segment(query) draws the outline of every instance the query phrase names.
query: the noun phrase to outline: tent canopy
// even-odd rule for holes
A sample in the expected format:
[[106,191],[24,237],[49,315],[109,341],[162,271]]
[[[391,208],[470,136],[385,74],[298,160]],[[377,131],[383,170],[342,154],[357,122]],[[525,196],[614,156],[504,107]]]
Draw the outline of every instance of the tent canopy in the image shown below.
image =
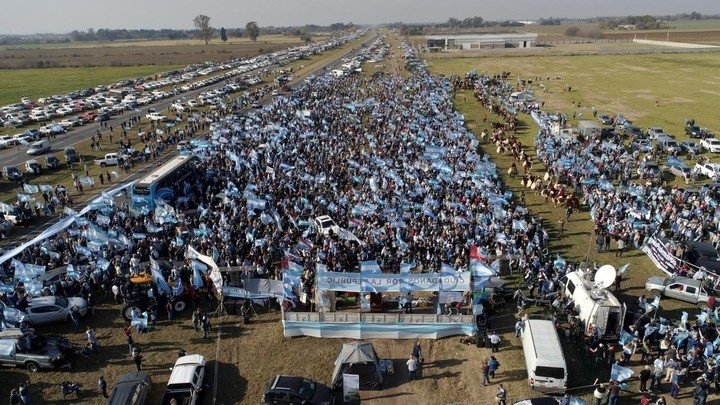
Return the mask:
[[359,375],[360,385],[360,389],[365,390],[374,390],[381,389],[383,379],[376,352],[370,342],[355,341],[348,343],[344,343],[335,362],[335,366],[333,374],[333,388],[338,388],[342,386],[343,382],[343,374],[355,374]]

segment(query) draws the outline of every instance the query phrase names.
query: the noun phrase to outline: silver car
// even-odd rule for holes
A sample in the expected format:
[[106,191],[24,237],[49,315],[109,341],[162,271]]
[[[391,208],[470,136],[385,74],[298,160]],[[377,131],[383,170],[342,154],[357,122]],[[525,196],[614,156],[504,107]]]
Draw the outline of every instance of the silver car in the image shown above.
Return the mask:
[[68,321],[71,319],[71,312],[73,308],[76,308],[80,316],[85,316],[88,312],[87,302],[84,298],[74,297],[67,298],[56,296],[35,297],[29,303],[24,320],[31,325],[35,326]]

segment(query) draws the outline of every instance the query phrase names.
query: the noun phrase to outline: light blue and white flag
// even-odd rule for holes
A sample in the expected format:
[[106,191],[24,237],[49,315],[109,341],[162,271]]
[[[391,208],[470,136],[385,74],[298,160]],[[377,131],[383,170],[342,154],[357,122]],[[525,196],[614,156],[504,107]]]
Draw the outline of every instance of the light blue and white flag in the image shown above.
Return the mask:
[[37,185],[33,185],[26,183],[24,183],[23,186],[23,191],[28,194],[32,194],[39,193],[40,191],[39,187]]
[[372,274],[382,273],[382,271],[379,265],[376,260],[373,260],[369,261],[365,261],[361,262],[361,272],[374,273]]
[[621,366],[617,364],[612,364],[610,376],[610,380],[614,380],[620,382],[626,381],[632,377],[634,373],[631,369]]

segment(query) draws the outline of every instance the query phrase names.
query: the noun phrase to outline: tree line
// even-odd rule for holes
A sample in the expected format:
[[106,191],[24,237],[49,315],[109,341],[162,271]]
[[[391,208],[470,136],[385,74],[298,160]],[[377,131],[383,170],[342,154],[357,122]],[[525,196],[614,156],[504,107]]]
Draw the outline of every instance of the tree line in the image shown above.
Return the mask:
[[[199,34],[198,29],[111,29],[103,28],[97,29],[89,28],[85,30],[74,30],[69,33],[57,34],[5,35],[0,35],[0,45],[44,44],[57,43],[103,41],[109,42],[114,41],[141,40],[178,40],[198,38]],[[263,35],[272,35],[281,34],[300,37],[304,39],[317,32],[332,32],[343,31],[356,27],[351,23],[334,23],[326,26],[312,25],[289,27],[277,27],[273,26],[261,27],[256,24],[257,32],[253,29],[248,33],[247,26],[240,28],[228,28],[212,29],[210,39],[218,38],[224,41],[230,38],[257,38]],[[223,40],[222,32],[225,32],[225,39]],[[199,37],[203,39],[204,35]]]

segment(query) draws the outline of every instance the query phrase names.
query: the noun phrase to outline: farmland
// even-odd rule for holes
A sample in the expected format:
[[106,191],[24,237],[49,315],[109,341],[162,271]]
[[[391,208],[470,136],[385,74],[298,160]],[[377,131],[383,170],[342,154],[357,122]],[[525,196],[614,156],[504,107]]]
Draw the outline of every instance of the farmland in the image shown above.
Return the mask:
[[[602,56],[430,59],[431,73],[463,75],[470,70],[493,73],[509,70],[512,78],[544,78],[548,93],[535,93],[546,101],[545,110],[589,115],[590,108],[595,105],[601,113],[622,113],[643,127],[662,126],[670,133],[681,135],[684,118],[691,117],[716,131],[720,131],[720,119],[714,113],[714,96],[720,93],[720,84],[714,78],[720,64],[720,57],[715,53],[695,55]],[[213,360],[208,365],[209,377],[218,381],[217,403],[257,403],[267,381],[275,374],[286,373],[302,375],[325,383],[329,382],[333,361],[342,340],[303,338],[285,339],[277,313],[262,313],[249,326],[242,326],[235,316],[218,317],[214,323],[220,326],[207,341],[193,331],[188,315],[172,322],[162,322],[151,333],[134,336],[144,349],[146,370],[153,376],[153,403],[157,403],[178,349],[183,348],[192,353],[200,353]],[[492,403],[494,388],[479,385],[479,362],[490,355],[489,349],[461,344],[458,337],[422,343],[427,363],[421,380],[411,383],[405,381],[404,361],[410,352],[410,341],[373,340],[380,357],[394,359],[396,375],[387,382],[383,391],[362,393],[364,402],[381,404]],[[121,329],[118,305],[103,299],[95,315],[82,323],[92,325],[98,333],[101,348],[98,355],[80,363],[74,373],[46,372],[31,375],[21,370],[3,371],[7,382],[0,391],[6,397],[10,387],[29,377],[32,397],[48,403],[63,403],[57,384],[67,378],[81,381],[84,403],[102,403],[94,391],[96,378],[103,374],[110,385],[122,374],[134,370]],[[592,247],[592,223],[586,210],[577,213],[565,227],[565,236],[558,237],[555,226],[564,211],[543,201],[542,197],[528,191],[527,204],[532,213],[542,217],[545,226],[552,231],[551,252],[560,254],[570,261],[579,261],[588,254],[590,260],[619,266],[629,262],[631,266],[620,296],[629,303],[642,292],[642,286],[647,276],[659,274],[641,252],[632,251],[621,261],[609,253],[596,253]],[[502,365],[497,382],[505,383],[511,400],[537,396],[527,388],[525,369],[518,340],[512,337],[514,307],[511,303],[499,316],[494,327],[503,332],[503,345],[498,357]],[[566,353],[572,369],[569,383],[574,387],[589,384],[601,371],[597,366],[584,364],[579,347],[568,341]],[[466,125],[478,134],[483,128],[483,115],[498,119],[475,103],[469,91],[457,93],[454,101],[456,108],[464,114]],[[528,153],[534,155],[532,140],[537,129],[528,116],[523,116],[518,136]],[[499,174],[506,173],[511,161],[487,144],[482,146],[498,165]],[[663,307],[674,317],[687,306],[669,300]],[[507,185],[517,194],[521,189],[519,179],[505,178]],[[83,344],[83,333],[68,334],[75,344]],[[56,326],[51,331],[68,335],[66,326]],[[572,86],[571,93],[561,90],[566,83]],[[516,277],[511,279],[514,286],[520,286],[520,280]],[[535,175],[544,174],[536,164]],[[207,392],[206,403],[214,396]]]

